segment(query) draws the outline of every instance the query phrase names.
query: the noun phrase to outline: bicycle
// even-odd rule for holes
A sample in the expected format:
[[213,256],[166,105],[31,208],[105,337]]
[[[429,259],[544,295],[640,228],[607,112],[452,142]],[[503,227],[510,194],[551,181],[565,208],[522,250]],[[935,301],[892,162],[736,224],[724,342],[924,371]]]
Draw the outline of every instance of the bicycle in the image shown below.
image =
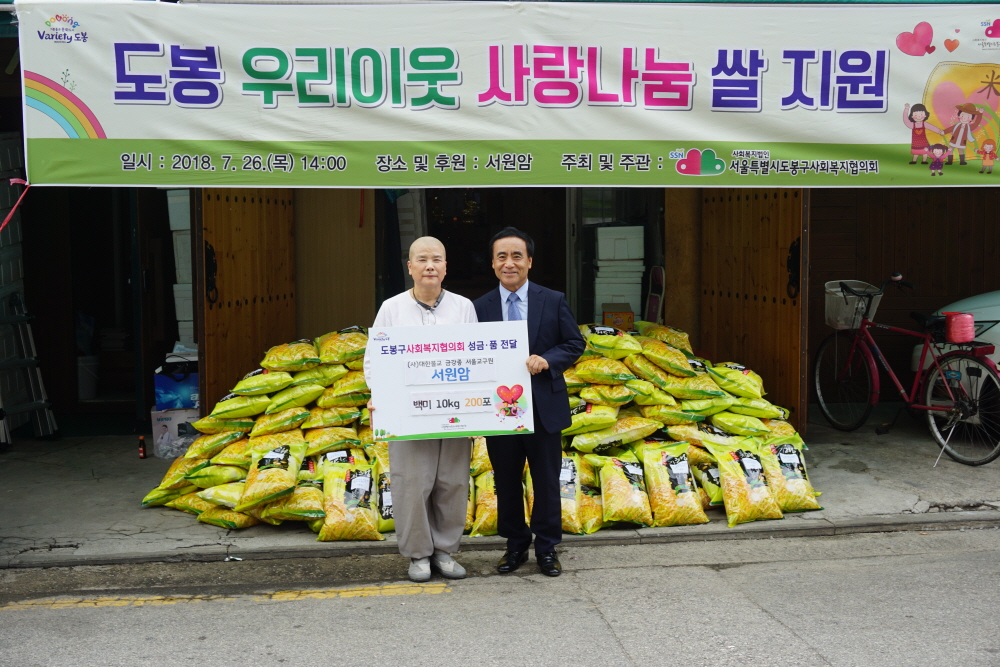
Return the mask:
[[[879,401],[880,377],[876,361],[883,367],[909,409],[925,412],[931,434],[944,452],[959,463],[976,466],[985,464],[1000,456],[1000,375],[995,364],[987,357],[995,351],[994,345],[971,342],[957,342],[960,348],[944,353],[938,345],[946,342],[946,317],[910,313],[923,328],[923,332],[880,324],[871,320],[886,287],[891,284],[916,289],[895,272],[880,288],[858,281],[827,283],[827,323],[837,330],[823,341],[817,353],[814,366],[814,382],[820,408],[828,422],[838,430],[853,431],[863,425]],[[909,392],[905,389],[872,336],[872,329],[911,336],[923,341],[919,365]],[[892,428],[890,424],[876,429],[881,434]],[[839,286],[840,296],[835,293],[832,284]]]

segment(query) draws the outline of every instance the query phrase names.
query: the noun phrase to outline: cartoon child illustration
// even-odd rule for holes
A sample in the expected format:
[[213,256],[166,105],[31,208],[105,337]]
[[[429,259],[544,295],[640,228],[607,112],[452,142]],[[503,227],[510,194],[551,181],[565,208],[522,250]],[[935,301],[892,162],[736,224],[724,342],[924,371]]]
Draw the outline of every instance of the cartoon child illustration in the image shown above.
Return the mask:
[[922,156],[922,163],[927,164],[929,154],[928,150],[930,145],[927,136],[927,130],[943,135],[942,129],[926,121],[929,115],[926,105],[918,103],[913,105],[906,104],[904,108],[903,121],[906,126],[911,129],[911,153],[913,157],[909,164],[917,164],[917,156]]
[[932,160],[930,164],[931,176],[939,175],[943,175],[944,156],[948,153],[950,165],[951,159],[950,151],[942,144],[936,144],[930,147],[929,152],[932,157]]
[[987,139],[982,143],[982,148],[976,151],[976,153],[982,156],[982,167],[979,173],[986,173],[991,174],[993,165],[997,157],[995,140]]
[[976,145],[974,133],[982,121],[982,113],[971,102],[955,106],[958,111],[958,122],[943,131],[951,135],[949,146],[953,149],[949,152],[947,164],[952,164],[955,152],[959,155],[961,165],[966,165],[966,144]]

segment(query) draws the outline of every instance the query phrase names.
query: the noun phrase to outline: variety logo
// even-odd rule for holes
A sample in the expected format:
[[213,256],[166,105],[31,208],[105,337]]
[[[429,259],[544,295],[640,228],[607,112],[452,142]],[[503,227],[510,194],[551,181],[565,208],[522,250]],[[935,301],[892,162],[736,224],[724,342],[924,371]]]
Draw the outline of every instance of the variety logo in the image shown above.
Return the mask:
[[44,22],[47,29],[35,31],[40,40],[66,44],[73,42],[88,42],[87,31],[79,31],[80,23],[74,19],[71,15],[65,14],[56,14]]
[[386,342],[391,338],[383,332],[379,332],[372,337],[373,340],[381,342]]

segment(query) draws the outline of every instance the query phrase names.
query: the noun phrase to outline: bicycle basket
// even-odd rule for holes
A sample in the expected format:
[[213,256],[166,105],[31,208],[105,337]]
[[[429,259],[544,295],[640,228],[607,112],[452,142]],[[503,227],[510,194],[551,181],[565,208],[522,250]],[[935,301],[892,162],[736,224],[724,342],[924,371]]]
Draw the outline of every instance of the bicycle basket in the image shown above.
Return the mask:
[[[840,282],[844,283],[853,290],[867,294],[878,292],[879,288],[866,282],[853,280],[833,281],[825,283],[825,317],[827,325],[838,330],[855,329],[859,327],[865,310],[866,300],[849,293],[843,293],[840,287]],[[881,299],[883,295],[877,295],[871,298],[872,303],[868,315],[869,319],[873,318]]]

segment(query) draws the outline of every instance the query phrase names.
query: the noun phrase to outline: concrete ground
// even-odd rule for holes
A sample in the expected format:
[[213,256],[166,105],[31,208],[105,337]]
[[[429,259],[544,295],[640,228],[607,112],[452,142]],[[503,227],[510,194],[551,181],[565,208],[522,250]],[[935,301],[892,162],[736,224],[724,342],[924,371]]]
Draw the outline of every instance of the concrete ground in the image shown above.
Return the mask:
[[[288,522],[280,526],[260,525],[240,531],[230,531],[197,522],[193,515],[166,508],[140,508],[140,499],[159,482],[170,461],[138,457],[135,436],[72,437],[53,442],[23,440],[0,455],[0,568],[65,566],[187,560],[212,561],[231,556],[249,559],[292,558],[396,552],[393,534],[383,542],[315,542],[315,535],[302,523]],[[821,493],[822,511],[787,515],[784,520],[751,523],[728,529],[722,508],[710,510],[710,524],[666,528],[610,528],[587,536],[565,536],[563,547],[815,535],[1000,526],[1000,461],[978,467],[963,466],[943,457],[937,468],[932,467],[938,451],[924,424],[903,416],[892,433],[880,437],[873,432],[876,424],[892,417],[893,408],[874,414],[868,425],[850,434],[830,429],[815,415],[809,426],[807,461],[812,482]],[[504,541],[498,537],[463,538],[462,550],[501,550]]]

